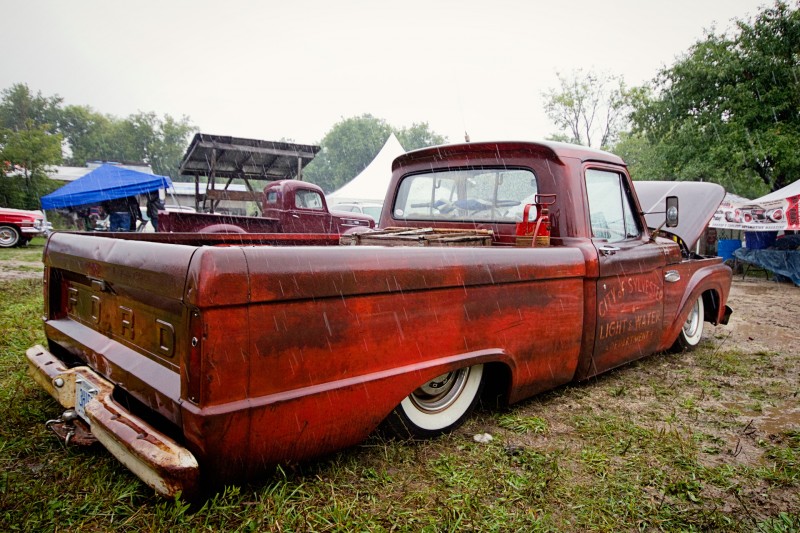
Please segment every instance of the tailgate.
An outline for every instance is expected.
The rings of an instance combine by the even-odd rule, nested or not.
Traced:
[[[138,401],[175,424],[180,424],[178,404],[181,396],[180,368],[187,346],[177,341],[187,336],[188,312],[183,300],[188,266],[197,247],[161,243],[108,238],[82,234],[56,233],[49,239],[45,253],[45,328],[50,350],[71,365],[87,365],[114,384],[116,394],[135,411]]]

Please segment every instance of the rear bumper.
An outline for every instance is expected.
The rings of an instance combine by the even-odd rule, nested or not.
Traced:
[[[65,408],[76,408],[76,381],[82,379],[91,384],[97,392],[84,408],[92,433],[116,458],[148,485],[164,496],[171,497],[180,491],[185,495],[191,495],[197,491],[199,484],[199,467],[196,459],[190,451],[143,421],[125,410],[115,402],[112,396],[114,385],[87,366],[70,368],[43,347],[37,344],[26,351],[30,372],[35,381],[40,385]]]

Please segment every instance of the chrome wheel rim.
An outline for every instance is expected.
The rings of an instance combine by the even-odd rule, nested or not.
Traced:
[[[700,323],[699,298],[694,304],[690,313],[686,321],[683,326],[683,331],[685,335],[690,338],[696,336]]]
[[[426,383],[414,391],[409,397],[416,408],[423,412],[430,413],[439,412],[447,408],[451,405],[458,399],[465,387],[469,376],[470,368],[463,368],[461,369],[443,374]]]
[[[15,235],[12,230],[7,228],[3,228],[0,232],[0,245],[5,246],[9,246],[15,242]]]

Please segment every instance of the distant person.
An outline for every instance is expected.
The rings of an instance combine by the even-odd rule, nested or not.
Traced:
[[[126,198],[128,211],[130,215],[130,219],[129,228],[130,231],[137,231],[137,226],[139,222],[143,222],[143,218],[141,209],[138,200],[136,196],[131,196]]]
[[[103,202],[102,206],[109,215],[109,231],[115,232],[130,231],[131,221],[131,213],[128,206],[128,202],[127,198],[118,198]]]
[[[118,232],[136,231],[138,221],[143,219],[140,207],[135,196],[114,199],[104,202],[102,206],[109,214],[109,231]]]
[[[146,213],[155,231],[158,232],[158,214],[159,210],[164,210],[165,206],[162,200],[160,199],[158,191],[152,191],[147,194],[147,198]]]
[[[90,207],[82,207],[77,209],[74,213],[77,218],[76,225],[79,230],[88,231],[92,231],[94,228],[93,222],[90,217]],[[78,219],[81,222],[77,222]]]

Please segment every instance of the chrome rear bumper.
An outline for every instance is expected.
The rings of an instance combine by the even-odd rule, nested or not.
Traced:
[[[185,495],[192,495],[199,487],[199,467],[196,459],[190,451],[117,404],[111,396],[115,385],[87,366],[69,367],[39,344],[26,350],[30,373],[35,381],[40,385],[65,408],[76,408],[76,380],[82,379],[92,384],[96,392],[93,398],[83,407],[92,433],[106,448],[113,455],[148,485],[164,496],[171,497],[180,491]]]

